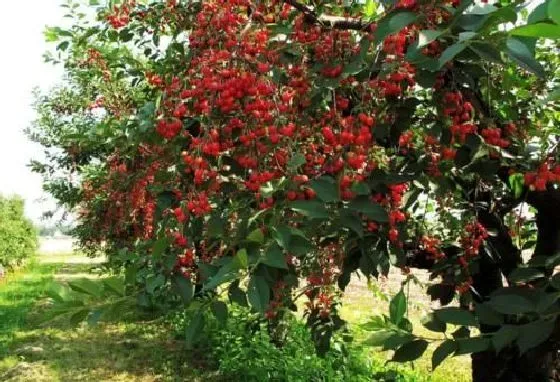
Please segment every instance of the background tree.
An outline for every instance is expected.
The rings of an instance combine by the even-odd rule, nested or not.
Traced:
[[[0,195],[0,267],[4,272],[8,269],[20,266],[29,258],[34,254],[37,247],[36,231],[33,225],[24,215],[24,201],[18,197],[7,198]]]

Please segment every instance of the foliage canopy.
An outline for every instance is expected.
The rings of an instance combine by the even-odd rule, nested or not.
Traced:
[[[295,309],[294,298],[306,295],[306,316],[318,351],[324,352],[334,331],[345,326],[337,313],[338,298],[355,271],[371,278],[387,274],[390,267],[429,269],[436,281],[427,291],[445,306],[458,295],[461,307],[445,307],[434,312],[425,323],[428,328],[444,332],[447,324],[464,326],[436,350],[434,368],[448,355],[517,347],[518,356],[551,337],[559,312],[560,285],[552,270],[560,261],[558,133],[560,1],[548,0],[530,8],[519,0],[477,4],[471,0],[327,1],[272,1],[228,0],[144,2],[130,0],[103,5],[90,0],[98,15],[94,22],[73,2],[65,6],[75,22],[71,28],[50,27],[45,35],[58,46],[46,59],[66,66],[68,82],[38,101],[39,120],[29,135],[49,149],[46,163],[34,163],[34,168],[45,175],[48,189],[66,206],[79,211],[77,234],[86,250],[107,252],[112,266],[125,268],[127,284],[137,287],[139,304],[177,307],[184,303],[213,311],[219,320],[228,316],[220,295],[263,314],[274,327]],[[415,336],[406,315],[407,297],[401,292],[392,300],[389,315],[377,321],[379,331],[372,342],[395,350],[394,361],[412,361],[426,350],[427,340]],[[200,314],[193,321],[186,337],[194,342],[204,324]],[[465,327],[479,327],[482,334],[471,339]],[[534,250],[529,260],[521,257],[521,250]]]

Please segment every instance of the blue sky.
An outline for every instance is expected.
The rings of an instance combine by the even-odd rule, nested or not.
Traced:
[[[64,8],[58,7],[62,0],[26,0],[24,1],[7,1],[3,3],[0,15],[0,36],[2,36],[2,49],[0,55],[0,130],[0,193],[5,195],[18,194],[26,199],[26,214],[37,222],[42,213],[54,205],[50,200],[40,200],[47,196],[42,190],[40,177],[30,172],[26,165],[32,157],[40,158],[41,148],[28,141],[23,131],[34,118],[32,90],[36,87],[49,90],[61,77],[61,69],[42,62],[42,54],[48,47],[44,41],[43,32],[46,25],[57,25],[63,21]]]

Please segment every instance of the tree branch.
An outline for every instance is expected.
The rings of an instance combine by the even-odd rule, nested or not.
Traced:
[[[318,15],[313,8],[310,7],[295,0],[284,0],[285,3],[290,5],[299,11],[304,14],[306,22],[311,23],[316,23],[336,29],[347,30],[357,30],[359,31],[368,30],[372,22],[362,20],[362,19],[337,16],[323,15]]]

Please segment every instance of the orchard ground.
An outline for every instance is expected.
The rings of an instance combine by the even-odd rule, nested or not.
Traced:
[[[54,282],[62,282],[79,277],[97,278],[98,264],[104,259],[91,259],[71,251],[71,241],[62,239],[42,241],[42,254],[24,269],[8,277],[0,286],[0,381],[122,381],[201,380],[224,381],[216,371],[205,369],[204,365],[196,364],[191,357],[186,357],[183,342],[171,336],[171,332],[164,322],[139,320],[73,328],[63,319],[46,324],[40,323],[48,309],[46,293]],[[399,290],[401,277],[390,277],[391,282],[381,282],[370,288],[364,280],[354,279],[345,294],[342,316],[350,322],[356,346],[369,335],[358,326],[375,314],[380,314],[387,311],[387,303],[383,296],[393,294]],[[411,365],[397,367],[416,368],[427,380],[440,381],[471,381],[470,358],[466,356],[449,359],[431,375],[431,352],[427,351],[423,358]],[[428,310],[430,304],[419,286],[412,284],[409,291],[411,304],[409,314],[416,331],[433,337],[433,333],[423,333],[419,321]],[[376,352],[374,348],[365,347],[363,351],[371,353],[370,357],[378,361],[387,359],[391,354]],[[425,275],[419,274],[419,280],[425,280]]]

